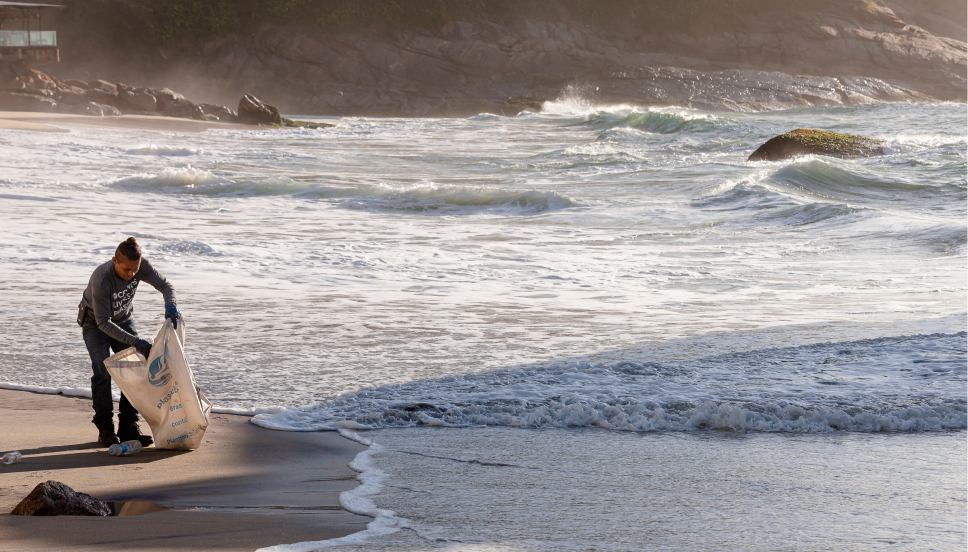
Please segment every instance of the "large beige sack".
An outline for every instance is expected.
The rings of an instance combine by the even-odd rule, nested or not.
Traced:
[[[105,362],[106,368],[123,393],[148,424],[153,434],[156,449],[192,450],[199,447],[208,426],[212,404],[198,388],[183,350],[184,334],[184,321],[180,319],[177,332],[172,326],[172,321],[167,318],[156,338],[147,361],[132,347],[109,357]]]

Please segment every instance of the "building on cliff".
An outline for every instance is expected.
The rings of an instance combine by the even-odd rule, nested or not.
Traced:
[[[0,1],[0,61],[19,60],[30,66],[59,62],[59,50],[57,44],[56,30],[43,30],[43,16],[46,11],[64,7],[59,5]]]

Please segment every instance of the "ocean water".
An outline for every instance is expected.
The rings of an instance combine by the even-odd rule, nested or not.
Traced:
[[[485,114],[466,119],[331,118],[334,128],[166,133],[75,126],[65,135],[0,130],[0,381],[3,385],[83,394],[90,381],[89,361],[73,319],[89,275],[130,234],[175,286],[188,327],[186,349],[200,385],[221,410],[252,413],[262,427],[292,431],[336,430],[372,446],[353,462],[363,485],[340,498],[345,508],[375,517],[368,531],[335,542],[281,543],[280,550],[965,550],[968,389],[966,350],[968,112],[964,104],[878,104],[748,113],[596,105],[572,96],[511,118]],[[848,160],[809,156],[781,162],[746,162],[754,148],[776,134],[803,127],[861,134],[884,140],[886,156]],[[163,318],[161,295],[144,286],[136,301],[136,321],[143,334],[154,335]]]

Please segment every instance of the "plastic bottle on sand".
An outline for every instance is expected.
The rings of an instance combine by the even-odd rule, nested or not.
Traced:
[[[131,440],[118,444],[111,445],[108,450],[108,453],[113,456],[130,455],[141,451],[143,447],[139,441],[135,440]]]
[[[8,465],[20,462],[22,456],[19,451],[12,451],[14,452],[7,453],[3,455],[3,463]]]

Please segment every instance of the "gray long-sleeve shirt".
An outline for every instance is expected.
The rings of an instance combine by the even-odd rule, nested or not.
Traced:
[[[83,302],[93,314],[94,321],[99,329],[111,337],[125,344],[133,345],[138,338],[119,327],[118,323],[124,322],[131,318],[133,310],[132,302],[140,281],[145,281],[163,294],[166,306],[176,305],[176,295],[173,287],[161,274],[154,269],[148,260],[142,257],[138,272],[131,279],[126,281],[118,277],[114,269],[113,261],[109,261],[99,266],[92,275],[83,296]]]

